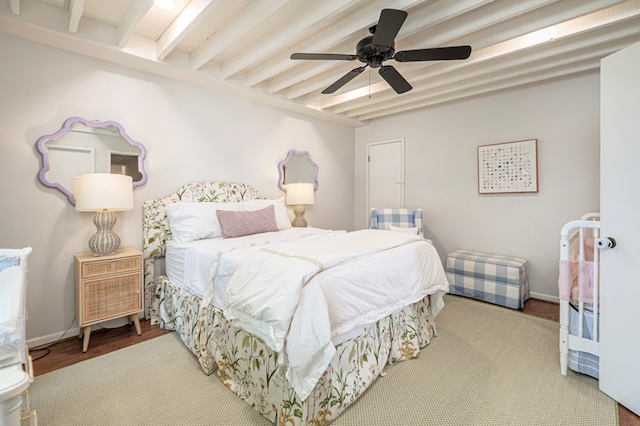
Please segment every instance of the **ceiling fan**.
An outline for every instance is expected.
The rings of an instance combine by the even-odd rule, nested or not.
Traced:
[[[366,67],[379,68],[379,74],[398,94],[405,93],[413,88],[392,65],[383,65],[383,62],[392,59],[398,62],[453,60],[467,59],[471,53],[471,45],[399,51],[395,52],[394,41],[407,16],[407,12],[393,9],[382,9],[378,23],[368,29],[371,35],[359,41],[356,47],[356,54],[293,53],[289,59],[296,60],[344,60],[348,61],[357,59],[364,63],[364,66],[353,69],[324,90],[322,94],[329,94],[333,93],[364,71]]]

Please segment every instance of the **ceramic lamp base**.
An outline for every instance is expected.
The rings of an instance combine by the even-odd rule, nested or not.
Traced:
[[[104,256],[114,254],[120,245],[120,238],[112,229],[116,222],[117,221],[115,212],[104,210],[95,212],[93,221],[96,226],[97,231],[89,241],[89,247],[95,256]]]
[[[294,209],[295,217],[293,221],[292,222],[292,226],[295,227],[307,227],[307,222],[303,217],[305,210],[304,205],[295,205]]]

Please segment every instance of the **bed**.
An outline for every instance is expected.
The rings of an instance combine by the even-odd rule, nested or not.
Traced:
[[[190,203],[223,203],[235,209],[246,204],[277,201],[263,199],[252,186],[241,183],[219,182],[197,182],[183,187],[170,196],[143,203],[143,239],[145,290],[145,315],[163,328],[176,331],[187,348],[195,355],[206,375],[214,372],[227,387],[274,424],[290,425],[328,424],[360,396],[383,371],[386,364],[417,357],[436,334],[434,318],[444,306],[442,296],[449,290],[444,270],[434,247],[421,237],[399,232],[368,230],[349,232],[301,228],[284,229],[236,238],[206,238],[193,242],[190,250],[174,238],[174,211]],[[388,306],[370,305],[368,291],[384,281],[373,271],[385,264],[386,274],[401,277],[381,296],[392,303]],[[209,274],[186,271],[206,257],[200,249],[210,245],[217,254],[208,261]],[[358,321],[341,313],[344,305],[363,310]],[[286,315],[289,304],[271,306],[274,299],[294,299],[293,311]],[[243,284],[249,287],[271,286],[268,291],[246,293]],[[273,264],[289,268],[287,274],[268,270]],[[294,282],[300,277],[305,277],[297,295]],[[324,244],[335,248],[330,255],[320,250]],[[259,310],[247,313],[243,308],[253,303]],[[358,302],[343,292],[356,291]],[[416,280],[421,282],[417,289],[406,287]],[[358,248],[359,238],[367,239],[368,243]],[[385,246],[387,238],[394,241],[391,247]],[[218,287],[222,282],[227,286],[223,293]],[[172,225],[170,229],[167,214],[168,208]],[[228,244],[233,247],[221,248],[218,244]],[[282,282],[275,279],[281,276],[288,278]],[[265,322],[252,322],[266,316]],[[254,277],[243,282],[242,276]]]
[[[598,213],[587,213],[579,220],[571,221],[564,225],[561,231],[559,287],[560,301],[560,356],[561,374],[566,375],[569,369],[599,379],[599,289],[600,285],[599,262],[599,252],[595,242],[599,237],[600,224]]]

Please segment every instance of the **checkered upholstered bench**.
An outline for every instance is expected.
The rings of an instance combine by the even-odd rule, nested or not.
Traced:
[[[482,253],[464,250],[456,250],[448,255],[446,263],[446,272],[450,287],[450,293],[492,303],[514,309],[522,309],[525,301],[529,298],[528,265],[527,260],[520,258]]]

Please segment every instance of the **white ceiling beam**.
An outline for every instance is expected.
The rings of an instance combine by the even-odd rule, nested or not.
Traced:
[[[314,34],[302,42],[292,47],[287,51],[271,57],[255,69],[247,73],[247,85],[253,86],[266,80],[291,68],[298,68],[303,63],[289,59],[290,55],[295,52],[318,53],[355,53],[355,47],[358,40],[357,33],[362,38],[371,35],[365,29],[376,23],[380,15],[380,11],[388,5],[388,1],[382,0],[369,1],[359,9],[357,15],[350,14],[338,20],[330,26]],[[275,93],[291,85],[290,80],[298,82],[304,79],[293,70],[287,76],[276,81],[270,79],[268,93]],[[399,1],[394,4],[394,8],[404,9],[415,5],[416,1]],[[492,0],[464,0],[464,2],[485,3]],[[326,65],[326,61],[321,61],[317,64],[320,69]],[[403,33],[404,25],[400,33]],[[343,44],[339,48],[337,44]]]
[[[438,98],[428,99],[407,104],[398,107],[382,110],[359,117],[359,120],[365,121],[384,116],[398,113],[442,103],[505,89],[565,76],[591,70],[598,69],[600,64],[599,60],[594,60],[581,64],[573,64],[564,68],[556,69],[540,74],[529,74],[523,75],[510,79],[502,80],[496,83],[490,85],[478,86],[472,91],[463,91],[451,92]]]
[[[592,13],[629,0],[591,0],[587,1],[579,0],[562,0],[538,9],[514,17],[500,23],[499,32],[492,26],[474,32],[472,35],[474,41],[473,45],[481,48],[532,32],[547,27]],[[466,37],[462,40],[453,40],[454,43],[468,39]]]
[[[131,38],[140,22],[151,8],[154,4],[154,0],[137,0],[130,3],[121,20],[117,27],[117,45],[120,47],[124,47]]]
[[[171,51],[176,48],[179,43],[186,38],[189,34],[199,23],[203,21],[212,10],[222,2],[222,0],[191,0],[189,3],[176,18],[173,22],[160,37],[157,42],[157,59],[164,60]]]
[[[299,37],[300,34],[309,31],[320,22],[330,17],[338,15],[345,10],[362,0],[325,0],[318,2],[310,2],[308,8],[314,10],[309,10],[307,14],[303,16],[298,16],[292,20],[291,25],[275,34],[271,34],[261,43],[248,48],[244,50],[242,55],[238,55],[221,64],[222,77],[226,79],[240,71],[260,62],[270,54],[285,45],[289,44],[293,38]]]
[[[10,4],[11,12],[12,13],[15,15],[20,15],[20,0],[11,0]]]
[[[398,40],[406,38],[416,33],[453,19],[494,2],[496,0],[458,0],[454,2],[447,0],[439,0],[409,14],[397,37]],[[549,1],[558,1],[556,0],[546,0]]]
[[[291,0],[268,0],[266,1],[253,1],[238,14],[234,17],[233,21],[228,24],[214,34],[194,51],[191,55],[192,69],[199,69],[238,38],[247,32],[247,29],[253,28],[279,10]]]
[[[499,26],[506,21],[560,1],[561,0],[519,0],[497,3],[493,3],[465,14],[452,21],[446,21],[417,34],[404,42],[412,44],[409,48],[403,44],[398,50],[421,48],[427,45],[427,47],[435,47],[462,37],[466,39],[468,35],[491,26]]]
[[[72,33],[76,33],[78,29],[79,23],[84,11],[84,4],[85,0],[70,0],[69,7],[69,24],[68,31]]]

